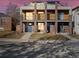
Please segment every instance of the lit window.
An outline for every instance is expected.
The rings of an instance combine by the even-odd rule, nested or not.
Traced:
[[[33,20],[33,13],[31,12],[27,12],[26,15],[26,20]]]
[[[0,19],[0,27],[2,27],[2,19]]]
[[[38,29],[40,30],[44,30],[44,23],[38,23]]]

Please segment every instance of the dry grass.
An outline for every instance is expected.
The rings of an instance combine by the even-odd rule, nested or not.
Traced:
[[[79,39],[79,35],[73,34],[74,35],[69,35],[74,38]]]
[[[1,32],[0,33],[0,38],[9,38],[18,39],[24,34],[22,33],[17,33],[13,31],[3,31]]]
[[[52,36],[45,36],[40,38],[40,40],[69,40],[69,39],[61,35],[54,35]]]
[[[30,38],[33,39],[41,39],[39,38],[43,37],[47,35],[47,33],[33,33]]]
[[[69,39],[61,35],[49,35],[46,33],[41,34],[39,33],[35,33],[31,35],[31,39],[44,40],[65,40],[65,39],[69,40]]]

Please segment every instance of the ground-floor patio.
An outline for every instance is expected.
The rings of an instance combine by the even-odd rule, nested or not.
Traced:
[[[58,33],[66,33],[71,34],[72,32],[72,25],[71,27],[72,23],[70,22],[23,22],[22,25],[22,31],[25,32],[36,32],[49,33],[55,34]]]

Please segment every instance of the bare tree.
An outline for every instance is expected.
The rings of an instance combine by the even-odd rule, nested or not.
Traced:
[[[12,17],[12,30],[16,30],[16,22],[17,24],[16,12],[17,5],[10,2],[7,7],[7,8],[6,12],[8,16]]]

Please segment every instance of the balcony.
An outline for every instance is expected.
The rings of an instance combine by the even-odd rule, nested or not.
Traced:
[[[64,15],[64,21],[70,21],[70,16],[68,15]]]
[[[48,10],[47,13],[47,20],[52,21],[56,21],[56,19],[55,10]]]
[[[67,22],[72,21],[70,19],[70,15],[63,15],[63,17],[58,17],[58,21],[61,22]]]
[[[28,11],[24,10],[22,13],[22,18],[24,22],[27,21],[34,21],[34,11],[30,10],[29,11],[27,10]]]
[[[61,22],[67,22],[72,21],[70,19],[71,17],[69,13],[69,10],[58,10],[58,21]]]
[[[45,11],[43,10],[38,10],[37,13],[37,21],[45,21]]]

